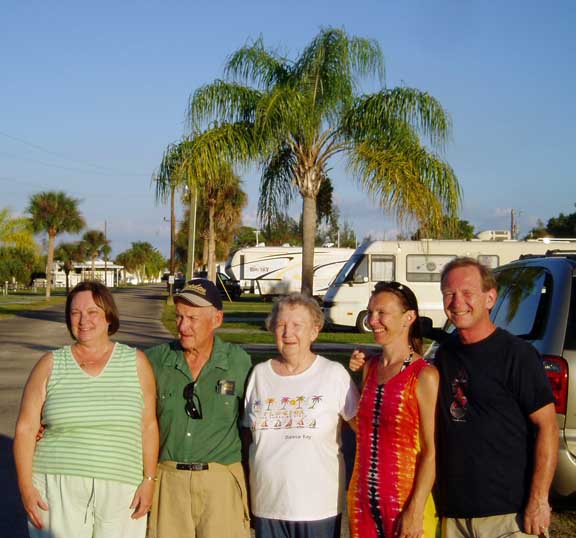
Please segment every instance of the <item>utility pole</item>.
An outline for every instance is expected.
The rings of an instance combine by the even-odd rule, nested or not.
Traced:
[[[186,269],[186,281],[193,279],[194,257],[195,244],[196,222],[197,196],[197,189],[195,184],[192,191],[191,187],[189,190],[190,198],[190,215],[189,219],[188,242],[187,271]]]
[[[107,265],[108,257],[107,250],[105,247],[104,256],[104,282],[106,286],[108,285],[107,276]],[[104,224],[104,232],[105,246],[107,246],[107,222],[105,219]]]
[[[516,215],[516,212],[514,208],[511,209],[511,214],[510,231],[511,239],[518,239],[519,231]],[[518,216],[522,214],[522,211],[518,211]]]

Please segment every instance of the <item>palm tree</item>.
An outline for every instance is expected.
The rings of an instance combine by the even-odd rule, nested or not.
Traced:
[[[59,261],[62,269],[65,273],[66,277],[66,292],[69,293],[69,274],[74,268],[74,263],[84,261],[85,254],[84,245],[82,242],[75,242],[71,243],[60,243],[55,250],[54,254],[55,258]]]
[[[204,256],[207,264],[208,280],[216,281],[216,250],[217,240],[220,244],[224,238],[230,240],[234,229],[241,220],[241,212],[246,203],[246,194],[242,191],[240,180],[230,166],[224,166],[220,176],[221,182],[207,182],[205,187],[202,191],[199,199],[203,204],[206,215],[204,232],[205,242]]]
[[[82,240],[83,246],[87,256],[89,256],[91,260],[91,267],[92,279],[95,279],[95,261],[97,257],[103,253],[103,249],[109,245],[109,241],[101,230],[89,230],[83,234]]]
[[[160,272],[165,266],[166,261],[157,249],[147,242],[132,242],[131,248],[119,254],[116,258],[116,263],[124,266],[128,272],[135,273],[140,283],[148,278],[158,277]]]
[[[70,197],[61,191],[45,191],[31,196],[27,210],[32,220],[32,227],[35,232],[48,232],[48,247],[46,273],[47,277],[46,298],[50,298],[51,290],[51,281],[55,239],[56,235],[66,232],[74,233],[78,232],[85,226],[85,222],[78,209],[79,200]]]
[[[208,241],[208,278],[214,282],[216,277],[215,258],[216,233],[215,229],[216,209],[224,194],[238,191],[240,182],[231,165],[216,148],[208,148],[207,154],[205,140],[199,132],[181,143],[179,162],[179,174],[186,179],[189,193],[197,193],[198,199],[204,201],[208,215],[208,227],[207,231]]]
[[[405,87],[389,89],[383,86],[377,93],[359,96],[356,90],[362,77],[375,76],[383,82],[384,64],[382,52],[377,42],[349,35],[342,29],[327,28],[320,31],[295,61],[290,61],[265,47],[261,38],[233,53],[224,69],[227,80],[218,80],[197,90],[190,98],[188,117],[193,129],[210,126],[197,141],[198,152],[204,155],[208,164],[215,155],[223,156],[231,162],[257,162],[261,169],[259,216],[264,221],[286,210],[298,191],[303,201],[303,248],[302,291],[308,293],[312,291],[314,242],[316,223],[316,198],[329,169],[329,162],[339,154],[344,156],[353,177],[382,207],[388,209],[401,221],[415,219],[431,228],[440,222],[443,214],[456,215],[460,200],[460,192],[456,176],[450,166],[426,148],[420,137],[424,137],[431,148],[441,151],[450,134],[450,122],[439,102],[425,92]]]

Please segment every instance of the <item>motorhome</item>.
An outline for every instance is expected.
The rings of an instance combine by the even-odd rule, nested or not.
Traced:
[[[269,297],[286,294],[301,290],[302,256],[302,247],[263,247],[242,248],[231,253],[224,270],[230,277],[239,281],[244,291]],[[314,249],[314,280],[313,295],[319,297],[324,295],[329,285],[354,252],[354,249],[324,247]]]
[[[484,264],[493,268],[529,254],[540,255],[550,250],[576,250],[576,240],[547,239],[523,241],[441,240],[424,239],[417,241],[373,241],[362,244],[352,255],[331,284],[324,297],[323,310],[327,322],[334,325],[356,327],[359,332],[369,332],[366,307],[371,293],[377,282],[395,280],[410,287],[418,299],[420,314],[431,318],[435,327],[440,327],[446,322],[439,283],[442,270],[447,263],[455,257],[464,256],[472,257]]]

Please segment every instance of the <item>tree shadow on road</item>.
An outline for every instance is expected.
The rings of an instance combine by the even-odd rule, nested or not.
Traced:
[[[0,536],[14,538],[28,538],[28,533],[25,512],[21,502],[17,484],[16,473],[12,451],[13,439],[4,435],[0,435],[0,495],[2,499],[0,503]]]
[[[45,310],[38,310],[22,311],[15,314],[15,317],[18,317],[30,319],[34,319],[46,321],[50,321],[60,323],[65,323],[65,318],[63,310],[55,310],[47,309]]]

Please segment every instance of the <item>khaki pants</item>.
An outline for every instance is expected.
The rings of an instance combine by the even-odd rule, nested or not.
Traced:
[[[442,538],[519,538],[530,537],[534,538],[534,535],[530,535],[522,532],[522,514],[506,514],[494,516],[473,518],[442,518]]]
[[[129,508],[137,487],[105,480],[72,476],[33,473],[33,483],[49,507],[48,511],[38,510],[42,519],[43,529],[37,529],[29,522],[29,533],[31,538],[144,538],[146,533],[146,516],[135,520],[130,517],[134,510]]]
[[[248,503],[246,487],[243,469],[240,463],[225,465],[210,462],[208,470],[176,470],[176,462],[164,461],[158,465],[158,479],[148,526],[148,538],[250,538]]]

